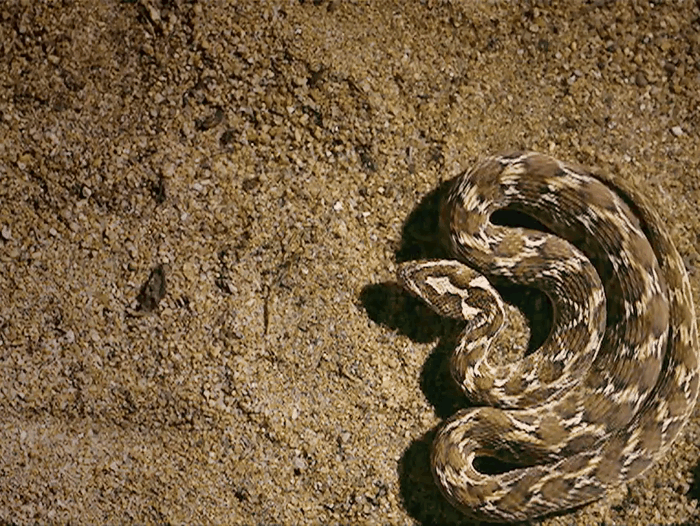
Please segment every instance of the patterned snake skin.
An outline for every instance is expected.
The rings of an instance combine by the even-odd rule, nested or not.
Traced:
[[[440,225],[455,260],[411,261],[400,265],[398,275],[400,283],[442,315],[467,321],[451,360],[452,375],[470,399],[486,406],[462,409],[442,426],[433,444],[432,465],[435,480],[448,500],[464,513],[483,521],[521,521],[575,507],[602,497],[607,490],[638,476],[668,450],[692,413],[698,393],[697,331],[691,291],[684,265],[662,223],[644,199],[619,181],[578,168],[539,153],[521,152],[490,157],[456,179],[441,208]],[[554,306],[553,330],[540,348],[514,363],[499,366],[491,344],[505,321],[503,302],[486,277],[538,288],[547,294]],[[504,207],[533,217],[553,233],[491,224],[490,214]],[[477,470],[481,457],[492,457],[511,469],[490,472]]]

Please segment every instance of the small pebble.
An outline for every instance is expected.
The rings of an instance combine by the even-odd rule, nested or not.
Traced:
[[[166,274],[164,266],[161,264],[153,269],[149,277],[143,285],[137,297],[137,301],[139,305],[139,309],[148,312],[153,311],[166,294]]]
[[[679,126],[675,126],[671,128],[671,132],[672,132],[674,136],[679,137],[683,135],[683,129]]]
[[[299,470],[302,470],[306,469],[307,465],[306,461],[301,458],[297,457],[293,459],[293,467]]]
[[[638,87],[645,87],[648,83],[648,82],[645,76],[642,72],[637,72],[635,76],[635,83],[636,83]]]

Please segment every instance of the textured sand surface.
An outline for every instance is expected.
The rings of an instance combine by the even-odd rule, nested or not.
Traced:
[[[469,524],[441,498],[430,477],[428,455],[435,428],[464,402],[455,391],[446,368],[455,326],[433,315],[393,285],[396,261],[440,252],[433,245],[436,194],[443,183],[482,156],[505,149],[528,148],[608,171],[633,182],[656,202],[689,269],[696,301],[700,300],[697,248],[700,238],[700,9],[695,1],[609,2],[388,1],[5,0],[0,6],[0,521],[7,523],[267,523]],[[543,524],[698,524],[700,421],[696,417],[668,455],[644,476],[601,501]],[[513,329],[502,342],[521,351],[528,338]]]

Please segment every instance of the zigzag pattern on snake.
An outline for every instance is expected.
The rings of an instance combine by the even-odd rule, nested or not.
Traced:
[[[489,157],[455,179],[440,209],[440,228],[455,260],[408,261],[399,266],[399,282],[440,314],[467,321],[451,360],[452,375],[471,400],[488,405],[460,410],[443,424],[434,441],[431,462],[435,481],[451,504],[472,517],[486,521],[519,521],[564,510],[599,499],[609,489],[637,477],[666,452],[692,413],[698,394],[699,375],[697,333],[692,297],[685,267],[660,219],[643,197],[621,182],[530,151]],[[517,284],[539,288],[549,296],[554,308],[552,331],[539,349],[512,364],[497,365],[492,343],[505,321],[503,301],[487,279],[506,279]],[[516,210],[533,217],[553,233],[491,224],[492,212],[502,209]],[[477,470],[479,457],[493,457],[515,468],[501,473],[487,473]]]

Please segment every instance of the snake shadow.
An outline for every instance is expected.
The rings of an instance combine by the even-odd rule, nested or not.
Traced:
[[[686,497],[691,500],[695,500],[700,502],[700,462],[695,464],[692,473],[692,482],[686,494]],[[700,513],[697,509],[692,520],[694,525],[700,524]],[[691,525],[690,521],[688,524]]]
[[[421,389],[438,417],[444,420],[459,410],[471,405],[456,385],[450,374],[450,358],[464,324],[458,321],[442,318],[429,309],[423,302],[402,289],[395,281],[366,285],[360,295],[360,300],[370,319],[408,337],[416,343],[438,342],[424,363],[420,376]],[[404,508],[418,523],[426,525],[439,524],[459,526],[477,524],[451,506],[434,483],[430,463],[430,454],[437,427],[414,441],[403,454],[398,466],[401,498]],[[396,252],[396,263],[412,260],[450,257],[439,241],[438,222],[440,202],[449,189],[449,181],[443,183],[423,198],[404,223],[401,242]],[[531,329],[527,352],[532,352],[544,342],[551,328],[552,316],[551,302],[539,291],[494,282],[505,301],[520,309]],[[491,218],[493,223],[547,230],[543,226],[527,216],[506,210],[495,213]]]

